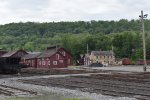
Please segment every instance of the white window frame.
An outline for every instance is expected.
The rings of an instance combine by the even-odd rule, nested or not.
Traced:
[[[49,58],[45,59],[48,60],[49,60]]]
[[[60,63],[63,63],[63,60],[59,60]]]
[[[46,61],[44,60],[42,60],[42,65],[46,65]]]
[[[39,65],[41,65],[42,64],[40,59],[39,61]]]
[[[56,54],[56,58],[59,59],[59,54]]]
[[[47,62],[49,66],[50,64],[51,66],[50,61]]]
[[[71,60],[69,58],[68,60],[68,64],[70,64]]]
[[[58,61],[53,61],[53,65],[58,65]]]
[[[63,56],[66,56],[66,52],[64,51],[62,52]]]
[[[34,60],[32,60],[32,67],[34,64]]]

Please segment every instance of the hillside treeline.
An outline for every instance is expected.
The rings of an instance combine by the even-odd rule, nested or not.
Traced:
[[[85,54],[86,52],[86,46],[88,43],[89,47],[89,51],[94,50],[112,50],[112,47],[115,53],[117,58],[123,58],[128,57],[134,59],[142,59],[142,51],[141,26],[141,22],[138,20],[133,20],[129,21],[124,19],[117,21],[92,21],[86,22],[82,21],[72,22],[61,22],[39,23],[32,22],[20,23],[13,23],[2,25],[0,25],[0,48],[2,48],[8,50],[13,50],[22,48],[27,50],[30,51],[41,51],[45,49],[46,47],[55,45],[59,45],[63,46],[69,50],[71,51],[75,58],[79,58],[79,54]],[[149,58],[150,52],[150,46],[148,45],[150,42],[150,34],[149,36],[150,28],[150,20],[145,20],[146,41],[147,49],[147,58]]]

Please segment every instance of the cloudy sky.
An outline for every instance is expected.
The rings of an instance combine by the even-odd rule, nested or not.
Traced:
[[[146,13],[150,14],[150,1],[148,0],[0,0],[0,24],[4,24],[14,22],[25,22],[29,21],[40,22],[48,22],[57,21],[55,22],[62,21],[77,21],[81,20],[85,21],[96,20],[108,20],[131,19],[138,19],[141,10],[144,10],[144,13]]]

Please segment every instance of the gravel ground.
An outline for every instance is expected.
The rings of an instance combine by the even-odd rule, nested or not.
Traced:
[[[101,67],[91,67],[90,69],[104,70],[106,71],[107,70],[119,71],[123,71],[134,72],[143,72],[143,66],[135,65],[130,65],[126,66],[122,65],[123,66],[115,66]],[[148,64],[147,68],[147,72],[150,72],[150,67]],[[84,67],[87,68],[88,70],[88,67]]]
[[[73,90],[61,88],[56,87],[52,87],[40,86],[31,84],[27,84],[16,81],[18,79],[27,79],[40,78],[45,77],[43,78],[56,77],[65,77],[70,75],[49,75],[47,76],[42,76],[26,77],[12,78],[8,78],[0,79],[0,84],[2,84],[15,87],[19,88],[24,89],[35,91],[39,93],[40,94],[49,94],[53,95],[53,99],[49,99],[52,100],[58,100],[59,97],[68,98],[88,98],[90,100],[137,100],[133,98],[123,97],[115,97],[107,96],[99,94],[94,93],[82,92],[78,90]],[[0,100],[7,100],[5,99],[9,97],[1,96],[0,95]],[[84,74],[87,75],[89,74]],[[33,98],[32,100],[34,100]]]

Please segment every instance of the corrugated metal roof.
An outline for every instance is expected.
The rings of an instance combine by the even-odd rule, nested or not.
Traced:
[[[16,50],[12,51],[10,51],[1,56],[2,57],[10,57],[16,53],[18,51]]]
[[[56,49],[57,48],[51,48],[53,49],[48,49],[41,53],[38,57],[38,58],[49,57],[53,55],[53,54],[57,52]]]
[[[1,57],[10,57],[17,53],[17,52],[22,51],[27,52],[23,50],[13,50],[15,51],[10,51],[2,55]]]
[[[26,52],[29,54],[40,54],[42,52]]]
[[[95,55],[113,55],[113,52],[111,51],[92,51],[91,53]]]
[[[39,53],[32,53],[28,54],[22,57],[22,59],[31,59],[36,58],[41,54]]]

